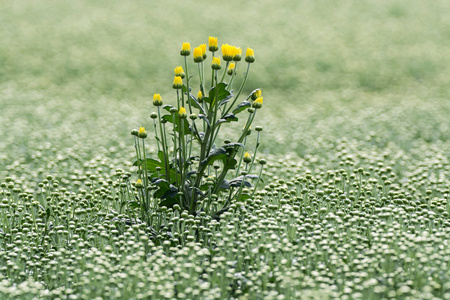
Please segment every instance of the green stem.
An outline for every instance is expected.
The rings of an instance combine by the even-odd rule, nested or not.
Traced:
[[[166,138],[164,133],[163,135],[163,131],[161,121],[160,110],[160,106],[157,107],[158,111],[158,117],[160,130],[161,140],[163,151],[164,162],[165,168],[165,176],[166,180],[170,180],[169,174],[168,161],[168,154],[166,150]]]
[[[226,73],[227,75],[227,70],[229,65],[229,61],[227,61],[226,64],[226,66],[223,72],[220,82],[223,82],[225,75]]]
[[[248,77],[250,65],[250,63],[248,63],[247,68],[243,82],[242,82],[239,90],[232,103],[228,109],[224,114],[224,115],[228,114],[230,110],[234,105],[239,97],[246,83]]]
[[[192,114],[192,109],[189,99],[190,101],[190,96],[189,79],[189,73],[187,60],[187,56],[184,56],[185,63],[186,75],[186,82],[187,92],[186,90],[187,96],[187,100],[189,109],[189,113]],[[183,99],[183,105],[182,105],[184,108],[184,101]],[[182,94],[184,94],[183,91]]]

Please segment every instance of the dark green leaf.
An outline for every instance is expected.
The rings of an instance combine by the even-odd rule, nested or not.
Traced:
[[[206,164],[207,165],[211,165],[214,161],[219,160],[225,160],[227,157],[227,153],[225,149],[226,148],[220,147],[222,148],[218,148],[211,150],[207,158],[202,161],[201,163],[202,165]]]
[[[186,135],[191,133],[188,120],[185,120],[183,121],[184,125],[184,134]],[[180,133],[179,127],[180,121],[178,114],[174,114],[175,116],[175,131],[179,133]],[[173,119],[173,115],[164,115],[162,118],[166,120],[171,123],[174,123]]]
[[[160,201],[159,206],[164,206],[170,208],[172,208],[175,204],[179,204],[179,200],[176,198],[164,198],[166,199]]]
[[[227,180],[223,180],[220,186],[220,189],[230,189],[230,182]]]
[[[207,123],[209,127],[211,126],[210,122],[206,115],[200,114],[199,113],[198,117],[203,120]]]
[[[229,169],[232,170],[230,169],[235,169],[236,163],[237,165],[237,160],[233,158],[232,159],[228,159],[226,163],[225,168]]]
[[[166,105],[168,104],[164,105],[163,104],[162,109],[163,109],[170,113],[170,109],[174,107],[171,105]]]
[[[252,187],[252,185],[250,182],[246,181],[243,182],[243,176],[240,176],[235,178],[230,181],[230,186],[235,187],[239,187],[243,184],[246,187]],[[254,178],[258,178],[258,176],[256,175],[246,175],[246,179],[248,178],[252,179]]]
[[[227,123],[231,122],[235,122],[239,120],[238,119],[234,114],[231,113],[226,115],[225,116],[217,121],[217,124],[223,123],[227,122]]]
[[[139,208],[140,206],[138,202],[134,201],[130,202],[129,201],[129,206],[132,207]]]
[[[248,195],[250,194],[242,193],[237,200],[238,201],[244,201],[250,198],[252,196]]]
[[[216,99],[216,87],[214,87],[210,90],[209,95],[208,103],[211,103],[211,106],[213,106],[223,100],[224,100],[228,99],[232,97],[232,94],[228,91],[226,90],[227,84],[222,82],[223,83],[219,83],[217,87],[218,95],[218,99]]]
[[[233,115],[234,113],[235,115],[243,111],[248,107],[251,107],[251,103],[248,101],[244,101],[242,102],[238,105],[237,106],[233,111]]]
[[[162,163],[160,164],[164,165],[164,152],[160,150],[159,152],[158,150],[158,157]]]

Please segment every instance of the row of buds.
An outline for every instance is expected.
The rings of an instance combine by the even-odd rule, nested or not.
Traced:
[[[242,48],[233,46],[226,44],[221,46],[222,53],[222,57],[224,61],[240,61],[242,54]],[[194,49],[194,54],[193,54],[195,62],[201,62],[206,59],[206,44],[202,44]],[[214,52],[218,50],[218,43],[216,37],[209,37],[208,42],[208,47],[209,51]],[[245,61],[249,63],[253,63],[255,61],[254,52],[252,48],[247,48],[246,53]],[[189,56],[191,51],[190,43],[183,43],[180,53],[183,56]]]

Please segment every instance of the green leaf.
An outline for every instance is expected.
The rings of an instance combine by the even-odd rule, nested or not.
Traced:
[[[167,198],[168,194],[168,192],[173,192],[177,193],[178,191],[176,188],[167,181],[162,179],[159,179],[154,182],[155,185],[159,187],[158,188],[155,192],[154,195],[155,198],[161,198],[159,199]]]
[[[170,109],[173,108],[174,108],[174,106],[166,104],[167,105],[163,105],[162,108],[163,109],[170,113]]]
[[[199,114],[198,117],[203,120],[207,123],[209,127],[211,126],[210,122],[206,115],[202,114]]]
[[[240,176],[235,178],[230,181],[230,186],[235,187],[240,187],[243,183],[244,187],[252,187],[252,184],[249,182],[244,180],[243,182],[244,177],[242,176]],[[246,178],[254,178],[254,176],[259,177],[255,175],[246,175]]]
[[[160,203],[159,202],[159,206],[164,206],[170,208],[172,208],[175,204],[179,204],[179,200],[176,198],[167,198],[163,200],[162,199]]]
[[[216,87],[214,87],[210,90],[209,94],[208,103],[211,103],[212,108],[215,104],[216,104],[223,100],[224,100],[228,99],[232,97],[232,94],[228,91],[226,90],[227,84],[222,82],[217,85],[218,97],[218,99],[216,99]]]
[[[223,123],[227,123],[234,122],[238,121],[238,119],[234,114],[230,113],[226,115],[217,121],[216,125]]]
[[[158,157],[162,163],[164,165],[163,161],[164,163],[164,153],[161,149],[159,152],[158,150]]]
[[[226,163],[225,168],[230,169],[235,169],[236,163],[237,165],[237,160],[233,158],[232,159],[228,159]]]
[[[184,123],[184,134],[187,135],[191,133],[188,120],[185,119],[183,123]],[[177,113],[175,114],[175,131],[179,133],[180,133],[179,127],[180,121],[180,119]],[[174,123],[173,119],[173,115],[165,115],[162,118],[173,124]]]
[[[214,161],[221,160],[225,161],[228,156],[228,155],[225,148],[221,147],[222,148],[218,148],[211,150],[207,158],[202,161],[201,163],[202,165],[206,164],[207,165],[211,165]]]
[[[251,107],[251,103],[250,102],[245,100],[245,101],[242,102],[238,105],[236,107],[233,111],[233,115],[234,113],[235,115],[243,111],[248,107]]]
[[[132,207],[139,208],[140,206],[140,204],[136,201],[131,201],[133,202],[129,202],[129,206]]]
[[[238,197],[237,201],[244,201],[250,198],[251,196],[251,195],[244,193],[243,193]]]

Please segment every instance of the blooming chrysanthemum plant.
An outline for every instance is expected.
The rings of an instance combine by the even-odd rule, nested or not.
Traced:
[[[189,43],[183,43],[180,53],[184,60],[184,68],[177,65],[172,86],[176,94],[176,105],[165,104],[160,94],[154,93],[153,104],[158,110],[150,115],[153,122],[153,130],[151,134],[158,149],[158,153],[147,153],[145,145],[148,134],[142,126],[139,130],[133,130],[137,159],[134,165],[138,167],[139,178],[135,186],[137,190],[137,201],[133,201],[133,206],[140,209],[143,218],[147,219],[151,212],[162,206],[185,210],[192,214],[203,211],[214,217],[227,210],[233,203],[240,205],[254,193],[259,182],[264,160],[259,161],[260,166],[259,175],[251,175],[259,144],[262,127],[256,126],[256,144],[251,155],[247,149],[247,137],[251,132],[251,126],[259,109],[262,109],[263,99],[260,89],[255,89],[242,100],[241,96],[247,81],[251,64],[255,62],[254,50],[248,48],[242,63],[242,49],[226,44],[221,46],[221,58],[218,54],[219,49],[217,39],[209,36],[208,45],[203,44],[193,49],[191,58],[191,47]],[[219,134],[222,128],[230,123],[239,121],[238,115],[244,119],[243,128],[233,140],[221,138]],[[242,77],[237,75],[241,63],[245,69]],[[251,184],[250,179],[256,179],[255,185]],[[207,48],[211,54],[208,61]],[[233,84],[238,89],[234,93]],[[189,66],[196,63],[195,69]],[[205,72],[205,65],[210,70]]]

